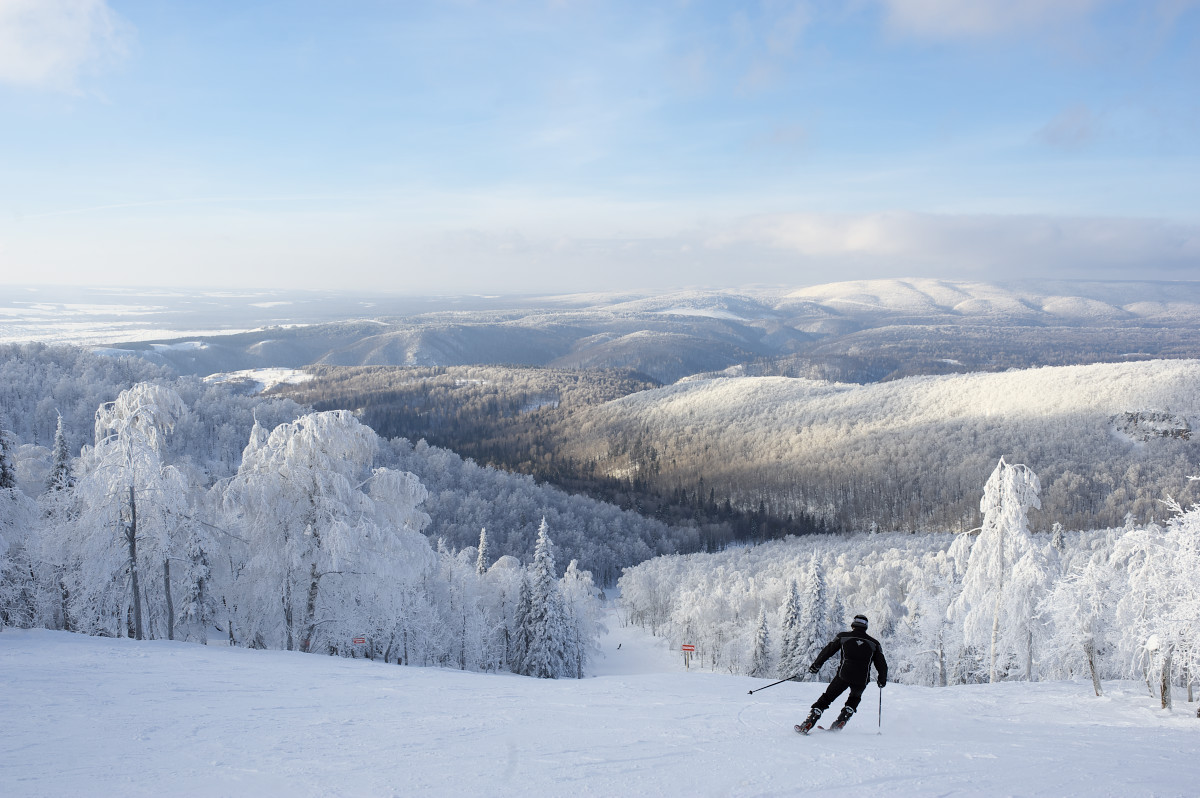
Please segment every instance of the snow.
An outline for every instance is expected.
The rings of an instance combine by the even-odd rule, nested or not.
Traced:
[[[314,375],[299,369],[279,368],[267,368],[249,369],[210,375],[205,378],[205,382],[216,383],[246,381],[256,383],[258,387],[256,391],[260,393],[271,389],[280,384],[297,384],[310,381]]]
[[[1007,683],[942,689],[895,685],[868,689],[858,717],[841,733],[800,737],[792,730],[824,685],[790,682],[748,696],[771,681],[683,668],[681,656],[636,627],[623,627],[613,613],[602,657],[585,680],[548,680],[228,647],[94,638],[41,630],[3,630],[0,642],[0,789],[8,797],[61,795],[324,796],[436,795],[541,796],[733,795],[741,796],[854,794],[860,796],[1005,795],[1194,796],[1200,725],[1193,706],[1179,702],[1174,711],[1157,709],[1140,683],[1105,683],[1106,696],[1096,699],[1087,683]]]

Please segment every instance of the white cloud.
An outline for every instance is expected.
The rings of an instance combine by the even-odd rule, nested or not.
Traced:
[[[1038,276],[1131,278],[1192,279],[1200,266],[1200,225],[1154,219],[1020,215],[961,215],[891,212],[861,215],[786,214],[754,218],[709,239],[709,246],[719,249],[755,245],[789,252],[800,259],[842,262],[872,272],[920,269],[922,274],[933,276],[968,276],[985,274],[992,278]]]
[[[75,89],[80,74],[85,70],[124,54],[130,29],[107,4],[105,0],[0,0],[0,82],[29,87],[70,91]]]
[[[898,31],[923,37],[948,39],[952,38],[986,36],[1040,27],[1082,17],[1101,5],[1106,0],[879,0],[886,8],[889,24]]]

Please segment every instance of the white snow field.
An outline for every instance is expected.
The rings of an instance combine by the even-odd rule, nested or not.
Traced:
[[[890,685],[884,690],[882,727],[878,726],[879,689],[870,685],[857,718],[841,733],[816,732],[803,738],[792,730],[823,687],[815,683],[786,683],[749,696],[770,681],[683,668],[682,660],[639,629],[620,627],[614,616],[593,676],[580,680],[544,680],[269,651],[94,638],[58,632],[5,629],[0,635],[0,790],[2,796],[815,796],[1194,796],[1200,793],[1200,725],[1194,706],[1180,701],[1172,711],[1157,709],[1142,684],[1106,684],[1106,697],[1094,698],[1089,683],[1013,683],[945,688]]]

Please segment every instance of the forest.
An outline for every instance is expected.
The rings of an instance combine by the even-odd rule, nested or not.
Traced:
[[[541,518],[528,564],[491,549],[486,529],[479,529],[476,546],[459,549],[425,536],[432,519],[421,507],[430,494],[416,474],[384,465],[384,441],[345,410],[305,414],[267,428],[255,417],[233,472],[215,479],[196,459],[175,456],[166,442],[193,411],[176,390],[162,383],[138,382],[95,410],[94,442],[73,454],[61,419],[45,456],[18,448],[13,432],[0,432],[0,626],[39,627],[113,637],[177,640],[378,659],[393,663],[509,671],[542,678],[583,677],[599,632],[599,588],[573,558],[560,573],[548,522]],[[32,459],[42,460],[40,489],[28,492]]]
[[[732,541],[759,542],[791,535],[878,529],[914,532],[970,529],[981,521],[973,496],[995,458],[1031,463],[1043,477],[1045,514],[1072,530],[1122,525],[1127,514],[1146,523],[1161,513],[1159,501],[1166,491],[1186,502],[1197,496],[1187,477],[1200,471],[1200,448],[1190,432],[1199,416],[1200,365],[1192,360],[1134,362],[915,377],[864,385],[791,378],[728,375],[659,386],[630,374],[501,367],[313,369],[313,381],[278,388],[276,394],[321,408],[348,408],[385,434],[426,440],[487,464],[616,504],[670,524],[699,526],[708,551]]]
[[[596,457],[570,455],[562,442],[574,440],[582,411],[659,386],[657,382],[637,373],[620,370],[479,366],[439,367],[338,367],[321,365],[307,368],[313,380],[275,387],[268,395],[284,397],[319,410],[350,409],[384,438],[401,437],[448,449],[478,463],[529,476],[572,493],[580,493],[670,525],[698,528],[703,548],[713,550],[735,541],[762,541],[793,535],[832,531],[832,524],[801,509],[772,514],[765,503],[740,507],[707,486],[702,476],[689,483],[664,486],[652,470],[643,470],[626,477],[599,469]],[[632,446],[633,456],[653,459],[653,434],[631,442],[618,435],[610,440],[613,452]]]
[[[982,526],[953,535],[880,533],[791,539],[717,553],[659,557],[628,570],[620,581],[622,607],[628,618],[677,645],[691,643],[704,665],[714,670],[774,678],[809,679],[808,668],[822,646],[861,612],[869,618],[869,633],[881,640],[892,681],[933,686],[1016,680],[1084,679],[1100,696],[1104,679],[1137,679],[1166,708],[1180,689],[1193,702],[1200,659],[1200,504],[1186,507],[1166,498],[1161,522],[1069,533],[1056,523],[1045,533],[1031,533],[1028,518],[1040,508],[1040,482],[1032,469],[1000,460],[982,487]]]

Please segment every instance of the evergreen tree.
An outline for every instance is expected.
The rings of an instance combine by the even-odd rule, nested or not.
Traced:
[[[0,430],[0,490],[17,488],[15,464],[16,445],[14,434],[7,430]]]
[[[814,661],[821,649],[832,637],[828,625],[827,591],[823,567],[815,554],[810,559],[800,590],[800,604],[798,626],[799,633],[796,646],[800,661],[805,667]]]
[[[47,480],[47,489],[51,491],[59,491],[73,487],[75,482],[70,463],[70,453],[65,435],[63,417],[59,414],[52,452],[52,465]]]
[[[539,527],[530,580],[530,607],[527,622],[529,641],[523,671],[527,675],[543,678],[557,678],[569,673],[568,649],[570,632],[556,574],[548,525],[544,518]]]
[[[488,566],[488,548],[486,528],[481,528],[478,549],[478,553],[476,565],[476,574],[482,577],[487,572]]]
[[[757,677],[767,676],[770,672],[770,640],[765,607],[760,606],[759,618],[755,635],[751,666],[749,675]]]
[[[801,638],[800,624],[800,597],[796,580],[792,579],[789,584],[788,595],[784,605],[781,626],[781,647],[778,673],[784,678],[794,677],[807,672],[808,663],[803,660],[804,653],[797,647]]]
[[[532,593],[528,571],[522,568],[517,604],[514,613],[514,629],[511,642],[509,667],[514,673],[526,674],[526,660],[530,645],[532,602]]]

